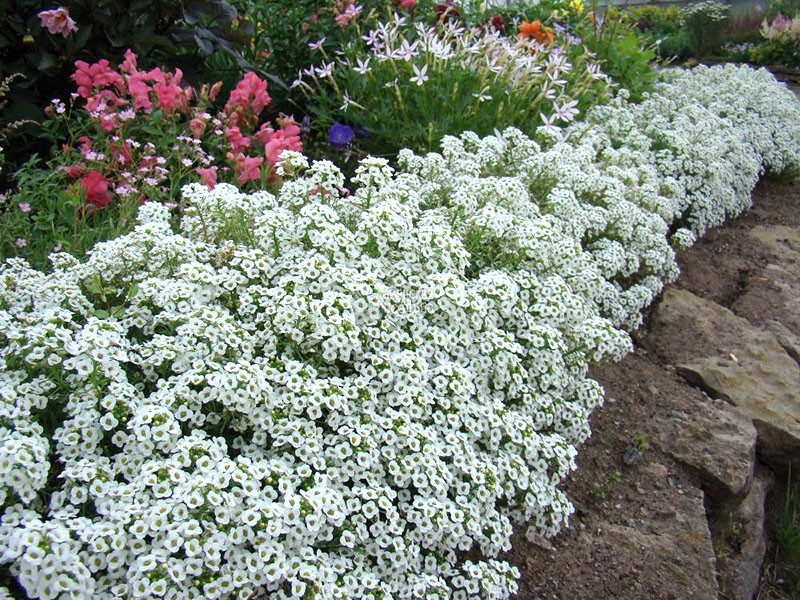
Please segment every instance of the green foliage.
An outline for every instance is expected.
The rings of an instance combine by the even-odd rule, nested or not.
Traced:
[[[691,41],[688,32],[684,31],[680,31],[665,36],[657,45],[659,56],[663,59],[667,60],[671,59],[680,60],[684,60],[692,56],[692,52]]]
[[[691,45],[688,32],[682,28],[681,10],[677,5],[663,6],[650,5],[631,8],[626,11],[626,15],[635,26],[646,44],[655,48],[659,56],[663,59],[677,59],[682,60],[691,56]]]
[[[800,41],[788,39],[776,39],[774,40],[765,40],[751,49],[748,56],[751,62],[762,65],[782,65],[794,68],[800,68]]]
[[[359,35],[359,27],[365,21],[374,21],[380,7],[386,4],[377,0],[369,0],[357,3],[363,7],[354,20],[342,28],[336,21],[336,2],[323,2],[316,0],[243,0],[240,4],[242,11],[254,25],[253,35],[244,50],[246,58],[250,63],[259,67],[260,72],[272,74],[278,86],[273,86],[272,95],[277,105],[285,106],[289,98],[289,85],[297,78],[300,71],[314,63],[318,57],[309,45],[322,40],[326,49],[333,54],[342,46]]]
[[[676,5],[663,6],[653,5],[634,7],[626,10],[630,18],[641,32],[649,34],[655,38],[659,38],[668,35],[677,33],[680,29],[681,19],[681,9]]]
[[[94,211],[85,209],[85,193],[79,185],[70,181],[63,169],[57,170],[57,164],[52,162],[44,169],[38,166],[39,158],[35,155],[13,175],[20,191],[12,196],[6,195],[0,208],[0,259],[16,256],[25,257],[35,268],[48,269],[47,257],[52,251],[63,250],[81,256],[96,243],[116,236],[129,229],[140,202],[133,199],[123,202],[117,202],[107,209]]]
[[[640,452],[644,452],[650,448],[647,436],[643,434],[636,434],[632,436],[632,446]]]
[[[790,469],[787,479],[787,486],[783,510],[781,514],[776,540],[779,556],[783,562],[796,564],[800,559],[800,486],[792,481]]]
[[[645,92],[651,89],[656,76],[652,63],[655,56],[655,51],[638,32],[628,19],[609,8],[604,18],[591,21],[590,25],[584,24],[580,31],[587,47],[595,54],[606,72],[615,83],[629,91],[631,100],[640,101]]]
[[[800,0],[769,0],[764,14],[765,18],[772,20],[778,13],[790,18],[800,14]]]
[[[639,39],[632,31],[624,35],[618,35],[604,48],[605,54],[604,58],[608,75],[623,87],[630,91],[631,98],[635,101],[640,100],[644,92],[650,89],[651,85],[655,78],[655,73],[650,63],[655,57],[655,52],[650,48],[642,48]]]
[[[702,58],[718,50],[721,46],[726,25],[730,18],[730,7],[715,0],[705,0],[705,1],[690,5],[684,8],[682,12],[684,28],[688,35],[691,49],[695,57]]]

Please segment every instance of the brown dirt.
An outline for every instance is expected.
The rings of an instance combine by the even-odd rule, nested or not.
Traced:
[[[713,553],[704,552],[710,542],[691,523],[679,522],[675,516],[702,504],[704,495],[695,474],[647,442],[657,439],[659,423],[671,416],[690,414],[693,406],[710,400],[703,392],[689,385],[659,358],[659,344],[671,344],[668,334],[656,340],[647,338],[647,325],[634,334],[637,350],[619,363],[595,367],[591,373],[606,389],[606,403],[592,415],[592,437],[579,451],[578,468],[562,487],[577,508],[568,529],[552,540],[529,541],[519,534],[508,557],[522,571],[518,599],[671,599],[727,597],[717,589]],[[749,276],[773,259],[768,248],[746,234],[756,225],[800,225],[800,184],[766,179],[754,191],[752,208],[724,227],[711,231],[691,249],[679,254],[682,275],[675,285],[737,311],[736,302],[748,287]],[[769,548],[759,599],[799,598],[779,579],[783,566],[770,563],[774,548]],[[753,316],[771,310],[769,295],[750,294],[745,310]],[[622,457],[631,446],[643,449],[641,462],[627,465]],[[776,504],[783,492],[779,483],[770,502]],[[717,540],[717,551],[724,550],[725,540]]]

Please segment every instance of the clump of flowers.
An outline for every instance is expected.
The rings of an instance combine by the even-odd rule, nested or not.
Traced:
[[[232,91],[222,111],[213,116],[206,111],[209,102],[215,100],[220,84],[204,87],[193,106],[194,89],[182,85],[182,71],[166,73],[157,68],[146,72],[138,70],[135,55],[129,51],[124,62],[114,71],[105,59],[91,65],[78,60],[74,76],[80,97],[85,99],[85,109],[89,115],[89,123],[110,136],[117,146],[108,147],[124,169],[115,183],[118,193],[142,189],[141,181],[136,173],[145,173],[148,187],[160,187],[161,192],[173,195],[188,173],[200,169],[212,169],[227,162],[234,178],[241,185],[254,180],[261,184],[275,178],[275,168],[282,149],[301,150],[300,129],[289,117],[279,119],[279,129],[274,129],[269,122],[261,122],[262,113],[271,101],[267,89],[267,83],[251,72],[245,74]],[[185,142],[184,147],[151,148],[150,159],[140,160],[137,150],[142,146],[135,138],[142,133],[140,128],[154,125],[153,120],[166,120],[171,127],[161,126],[164,134],[180,133],[174,139]],[[81,149],[82,159],[90,162],[98,157],[98,132],[96,128]],[[220,148],[224,150],[224,162],[218,154]],[[108,155],[101,151],[101,163]],[[152,161],[159,166],[155,169],[150,169]]]
[[[555,135],[586,106],[604,97],[609,89],[608,80],[585,49],[571,55],[565,49],[552,43],[552,31],[539,30],[543,35],[508,39],[491,26],[467,29],[445,19],[435,26],[408,23],[405,17],[395,14],[389,22],[382,24],[342,50],[342,55],[330,58],[323,52],[321,65],[304,68],[293,86],[306,96],[318,127],[326,130],[337,123],[362,126],[370,136],[358,144],[363,152],[385,156],[394,155],[401,146],[424,150],[434,149],[443,135],[469,130],[482,134],[514,123],[532,134],[542,125]]]
[[[619,356],[630,343],[555,273],[531,271],[532,263],[486,269],[486,257],[471,256],[455,224],[462,215],[476,231],[505,209],[530,211],[530,201],[507,181],[487,179],[468,215],[428,206],[423,177],[394,173],[384,159],[366,159],[358,169],[350,195],[342,195],[343,175],[332,165],[289,154],[282,170],[303,175],[287,181],[277,196],[262,191],[248,196],[228,185],[186,187],[183,230],[173,234],[164,205],[145,203],[133,233],[97,246],[84,264],[55,254],[55,273],[46,276],[15,260],[0,268],[0,451],[2,459],[0,559],[31,597],[51,597],[69,591],[80,597],[177,595],[210,598],[261,594],[279,598],[400,596],[507,598],[516,590],[517,571],[496,556],[508,547],[514,521],[530,521],[532,533],[553,534],[572,509],[556,485],[574,465],[574,445],[587,436],[587,413],[601,400],[600,386],[585,377],[587,360]],[[563,238],[542,221],[539,241],[555,258]],[[460,561],[459,550],[481,548],[486,558]],[[556,315],[569,305],[568,321]]]
[[[52,157],[45,170],[31,163],[18,172],[19,189],[13,198],[32,207],[23,228],[46,240],[46,245],[32,244],[24,252],[40,264],[58,242],[79,254],[99,238],[114,236],[129,228],[138,205],[148,199],[179,207],[179,188],[189,181],[203,181],[209,188],[219,182],[233,182],[244,187],[260,188],[276,183],[280,154],[287,149],[302,151],[301,129],[290,116],[279,116],[273,123],[263,118],[271,101],[266,82],[250,71],[234,87],[221,110],[212,108],[222,84],[206,85],[197,90],[185,85],[181,71],[167,72],[159,68],[139,70],[135,54],[128,50],[124,61],[115,68],[105,59],[91,64],[77,60],[73,77],[77,90],[72,104],[56,99],[45,109],[50,119],[45,123],[55,143]],[[3,255],[18,253],[14,248],[3,249]]]
[[[337,25],[341,28],[347,27],[358,15],[362,11],[363,7],[362,5],[356,5],[354,0],[338,0],[335,8],[334,9],[334,18]]]
[[[518,27],[518,37],[521,39],[526,39],[531,38],[544,45],[552,44],[555,38],[553,29],[549,27],[543,27],[540,20],[537,19],[532,22],[523,21]]]
[[[759,64],[780,64],[792,67],[800,66],[800,14],[790,19],[779,12],[771,21],[765,19],[762,23],[760,31],[763,38],[762,42],[749,49],[748,54],[749,59]]]
[[[800,40],[800,15],[790,18],[785,17],[782,13],[778,13],[771,21],[764,19],[760,31],[762,36],[769,40]]]

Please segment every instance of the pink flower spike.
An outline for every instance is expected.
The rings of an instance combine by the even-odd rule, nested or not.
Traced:
[[[209,190],[214,188],[217,182],[217,166],[213,166],[208,168],[197,168],[196,171],[201,177],[203,183],[207,186]]]
[[[275,132],[273,128],[269,126],[269,123],[264,123],[254,135],[256,141],[259,145],[264,146],[268,143]]]
[[[131,50],[127,49],[124,55],[124,59],[120,66],[121,71],[130,75],[137,71],[137,57],[135,53]]]
[[[271,99],[267,92],[267,83],[259,78],[257,74],[253,72],[248,72],[243,76],[242,80],[238,82],[235,88],[231,93],[224,109],[227,114],[232,116],[235,114],[242,116],[251,111],[253,115],[258,116],[269,103]]]
[[[129,92],[134,100],[134,110],[138,110],[142,109],[148,113],[152,110],[152,103],[149,95],[152,90],[146,82],[146,75],[141,73],[136,72],[127,77],[127,81]]]
[[[201,117],[196,117],[191,120],[189,124],[189,128],[193,135],[195,139],[200,140],[205,130],[206,124],[206,120]]]
[[[19,204],[18,202],[18,207],[21,212],[26,213],[30,212],[31,208],[30,204],[25,202],[20,202]]]
[[[236,181],[241,185],[251,180],[260,180],[261,176],[261,166],[264,161],[264,157],[244,157],[244,158],[240,166],[240,172]]]
[[[85,203],[99,209],[109,204],[112,200],[108,190],[110,184],[101,173],[93,169],[84,177],[79,182],[86,194]]]
[[[250,138],[243,135],[238,126],[233,126],[226,129],[225,134],[231,147],[232,153],[237,153],[250,148],[252,144]]]
[[[270,166],[273,167],[278,163],[280,155],[284,150],[292,150],[298,152],[302,152],[302,143],[300,137],[301,130],[295,123],[286,125],[283,129],[277,130],[265,146],[264,151]]]
[[[70,17],[67,9],[60,7],[57,9],[39,12],[37,15],[40,19],[41,26],[47,29],[50,34],[61,34],[66,38],[69,34],[78,30],[75,21]]]
[[[70,77],[75,81],[78,86],[78,96],[85,98],[89,98],[96,87],[99,91],[112,85],[121,93],[124,89],[124,83],[121,76],[115,71],[110,68],[108,59],[102,59],[96,63],[90,65],[84,61],[79,60],[74,63],[76,67],[76,72]]]

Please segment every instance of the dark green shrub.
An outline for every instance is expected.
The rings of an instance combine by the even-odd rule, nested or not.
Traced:
[[[686,7],[682,10],[683,22],[683,29],[687,32],[691,49],[695,57],[702,58],[718,50],[722,44],[724,31],[730,18],[730,7],[716,0],[706,0]]]
[[[684,60],[690,57],[692,53],[690,38],[686,31],[679,31],[667,35],[658,42],[658,51],[660,56],[664,59],[669,59]]]

